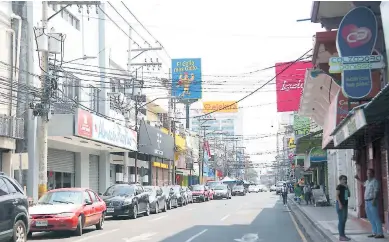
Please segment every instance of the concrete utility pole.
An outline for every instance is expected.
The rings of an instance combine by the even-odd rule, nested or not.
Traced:
[[[124,152],[123,155],[124,170],[123,175],[124,182],[128,182],[130,181],[129,176],[129,168],[128,170],[129,164],[129,152]],[[130,76],[131,76],[131,55],[132,39],[131,41],[132,29],[130,25],[129,27],[129,36],[130,38],[128,40],[128,55],[127,66],[127,70]],[[128,117],[126,118],[125,119],[126,124],[125,125],[128,129],[129,127],[130,110],[129,112],[128,110]],[[125,86],[128,86],[128,83],[126,83]],[[138,132],[137,135],[138,136],[139,136]],[[135,83],[136,82],[132,83],[135,84]],[[126,89],[125,89],[126,91],[128,90]],[[137,119],[137,117],[134,118]],[[135,169],[137,169],[136,166]]]
[[[176,108],[176,104],[175,99],[170,99],[168,100],[172,100],[173,108],[173,116],[174,114],[173,121],[173,136],[174,152],[176,151],[176,125],[175,120]],[[176,177],[176,168],[174,158],[172,162],[172,168],[173,184],[174,186],[177,182]]]
[[[39,146],[39,160],[38,193],[39,198],[47,192],[47,181],[48,183],[47,172],[48,138],[48,123],[49,119],[48,115],[50,111],[49,109],[50,93],[50,88],[48,84],[48,75],[47,77],[48,69],[48,60],[49,52],[48,54],[48,48],[41,52],[41,61],[40,59],[41,67],[41,84],[43,91],[42,100],[41,100],[44,111],[40,118],[39,131],[38,148]],[[42,25],[43,31],[46,31],[48,27],[48,2],[43,0],[42,5]]]
[[[172,111],[172,100],[173,99],[169,98],[168,103],[168,134],[171,135],[172,135],[172,123],[171,119]],[[175,178],[173,176],[174,160],[174,156],[172,161],[171,159],[169,162],[169,166],[168,183],[169,185],[173,185],[173,182]],[[171,83],[171,70],[169,67],[168,81],[169,86]],[[172,94],[172,89],[170,88],[168,88],[168,91],[170,98]],[[174,139],[174,151],[175,153],[175,141]],[[173,133],[173,138],[175,139],[175,133],[174,135]]]

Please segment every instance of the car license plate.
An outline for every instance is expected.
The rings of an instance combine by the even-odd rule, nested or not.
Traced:
[[[114,208],[107,208],[107,213],[113,213],[114,212]]]
[[[48,221],[46,220],[37,220],[35,224],[37,227],[47,227],[48,225]]]

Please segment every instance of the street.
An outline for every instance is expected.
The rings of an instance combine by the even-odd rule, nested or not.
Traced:
[[[292,218],[288,209],[283,206],[279,197],[273,192],[266,192],[264,193],[252,193],[245,196],[236,196],[229,200],[216,200],[208,202],[192,204],[155,215],[141,217],[135,220],[119,219],[115,220],[108,218],[104,225],[104,230],[100,231],[95,230],[94,227],[84,230],[84,235],[80,237],[74,237],[69,233],[36,233],[31,240],[52,242],[51,241],[71,242],[108,241],[114,242],[118,241],[129,242],[145,241],[154,242],[184,242],[217,241],[226,242],[230,241],[253,242],[257,241],[270,242],[288,241],[289,242],[306,242],[306,240]]]

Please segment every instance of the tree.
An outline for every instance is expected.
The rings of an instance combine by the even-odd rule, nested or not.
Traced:
[[[258,173],[255,169],[251,168],[248,168],[246,171],[246,179],[249,181],[256,181],[256,180],[258,177]]]

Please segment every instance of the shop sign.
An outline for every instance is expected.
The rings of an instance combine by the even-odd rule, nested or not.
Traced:
[[[385,67],[383,55],[372,55],[376,42],[378,30],[378,26],[376,17],[373,11],[366,7],[358,7],[353,9],[345,15],[340,24],[337,35],[337,49],[340,57],[330,57],[329,64],[330,66],[329,73],[342,73],[342,90],[345,96],[352,99],[361,99],[369,95],[373,88],[372,77],[372,69],[380,69]]]
[[[146,154],[171,160],[175,159],[174,158],[174,139],[170,135],[166,134],[157,128],[149,125],[142,122],[140,126],[139,132],[140,136],[139,145],[139,152]]]
[[[311,149],[309,153],[309,158],[310,162],[318,162],[327,161],[327,152],[324,150],[318,147],[315,147]]]
[[[106,119],[90,113],[82,109],[78,109],[76,116],[76,122],[75,135],[78,136],[83,137],[103,143],[126,149],[136,151],[137,149],[137,133],[134,131],[116,123]]]
[[[355,111],[355,112],[342,126],[334,135],[334,146],[336,147],[360,129],[366,125],[366,121],[363,109],[359,109]]]
[[[164,169],[168,169],[169,165],[168,167],[168,164],[163,163],[159,162],[154,162],[152,163],[153,167],[156,167]]]

